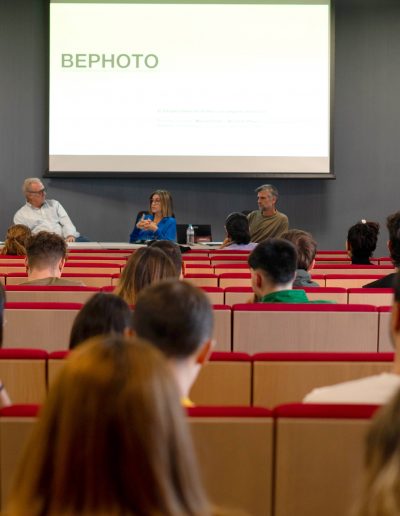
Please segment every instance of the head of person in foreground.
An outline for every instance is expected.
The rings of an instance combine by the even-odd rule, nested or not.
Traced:
[[[308,271],[312,269],[315,263],[315,259],[317,250],[317,245],[311,234],[305,231],[297,229],[291,229],[284,233],[281,238],[290,242],[295,246],[297,254],[297,269]]]
[[[133,329],[133,315],[129,306],[122,298],[110,293],[99,292],[92,296],[85,304],[78,313],[73,324],[70,335],[69,349],[73,349],[86,340],[92,337],[109,334],[131,336]]]
[[[182,398],[186,398],[203,364],[207,359],[212,348],[213,314],[212,307],[206,294],[199,288],[185,281],[171,280],[161,282],[144,289],[138,297],[134,313],[134,330],[138,336],[147,340],[159,349],[167,358],[170,366],[177,381]]]
[[[297,253],[293,244],[286,240],[275,238],[270,238],[258,244],[258,245],[251,253],[248,259],[248,263],[251,271],[251,281],[253,290],[256,296],[260,298],[270,293],[279,291],[292,289],[297,266]]]
[[[57,234],[44,231],[42,231],[31,236],[26,243],[26,264],[29,278],[60,277],[66,260],[67,252],[67,245],[64,239]]]
[[[123,298],[127,303],[131,305],[135,304],[139,292],[145,287],[162,280],[172,278],[178,278],[179,276],[172,259],[161,249],[152,246],[141,248],[131,255],[122,271],[118,286],[116,287],[115,294]]]
[[[145,341],[117,336],[92,338],[71,353],[51,388],[18,470],[10,497],[9,515],[83,515],[160,514],[169,516],[210,514],[208,503],[202,489],[191,441],[175,382],[161,353]]]
[[[239,244],[239,245],[243,244],[244,245],[250,243],[250,234],[248,218],[244,214],[237,212],[229,214],[225,221],[225,227],[227,236],[227,240],[231,243]]]

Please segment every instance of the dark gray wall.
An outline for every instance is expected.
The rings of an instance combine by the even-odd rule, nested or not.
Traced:
[[[387,214],[400,209],[399,188],[400,126],[400,2],[396,0],[336,0],[336,44],[334,157],[336,180],[274,180],[281,193],[280,209],[289,216],[292,227],[301,227],[313,233],[322,248],[343,248],[347,228],[361,218],[376,220],[383,224]],[[42,175],[47,166],[47,3],[42,0],[0,0],[0,172],[1,176],[0,239],[11,222],[13,214],[23,201],[19,187],[25,177]],[[207,179],[52,179],[46,181],[51,196],[62,202],[80,231],[94,239],[106,241],[127,240],[135,213],[146,206],[149,193],[157,187],[172,191],[178,221],[212,223],[215,239],[222,239],[224,218],[230,211],[255,208],[254,188],[260,184],[259,180]],[[383,227],[379,252],[384,252],[387,233]]]

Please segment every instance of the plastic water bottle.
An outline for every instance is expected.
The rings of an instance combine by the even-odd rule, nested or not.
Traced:
[[[190,224],[189,223],[186,233],[186,241],[187,245],[194,245],[194,230],[192,225]]]

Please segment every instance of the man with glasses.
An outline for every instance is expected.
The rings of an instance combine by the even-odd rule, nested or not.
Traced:
[[[34,234],[43,231],[55,233],[64,238],[66,242],[73,242],[80,237],[80,236],[64,208],[57,200],[46,200],[46,190],[43,184],[39,178],[26,178],[22,187],[27,203],[17,211],[14,217],[14,224],[22,224],[28,226]]]

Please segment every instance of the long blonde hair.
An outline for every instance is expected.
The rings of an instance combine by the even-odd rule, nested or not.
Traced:
[[[90,339],[71,353],[53,385],[20,465],[12,490],[7,514],[20,516],[58,515],[161,515],[165,516],[188,515],[208,516],[211,511],[201,485],[190,436],[175,382],[164,358],[158,350],[139,338],[129,339],[114,335]]]
[[[365,468],[363,490],[354,512],[355,516],[398,516],[400,512],[400,390],[388,404],[380,409],[368,432],[366,443]]]
[[[9,227],[7,231],[6,238],[4,245],[1,251],[1,255],[26,255],[26,243],[27,239],[31,236],[31,231],[29,227],[21,224],[17,224]]]
[[[178,278],[179,276],[172,260],[166,253],[159,248],[151,246],[138,249],[135,253],[131,255],[122,271],[119,282],[115,290],[115,294],[123,298],[128,304],[133,305],[136,301],[137,296],[142,289],[149,285],[161,280],[166,279]]]

